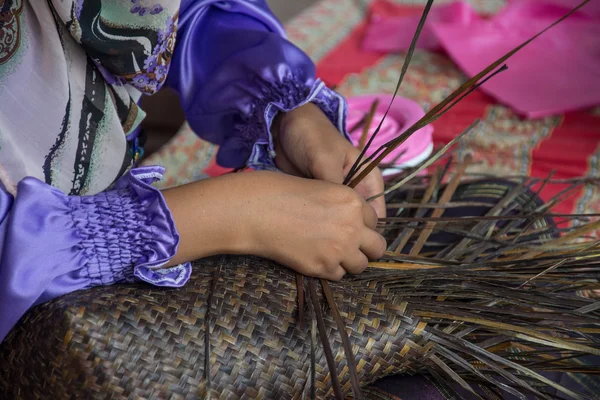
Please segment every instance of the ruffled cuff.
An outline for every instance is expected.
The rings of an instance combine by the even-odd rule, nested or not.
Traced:
[[[187,282],[191,274],[191,267],[189,263],[169,268],[159,269],[175,255],[179,241],[179,237],[170,213],[161,192],[149,185],[162,178],[163,171],[162,167],[145,167],[135,169],[118,181],[113,190],[100,193],[94,196],[78,197],[69,197],[68,202],[71,209],[74,226],[81,240],[79,244],[87,260],[85,267],[81,271],[82,277],[89,280],[88,287],[140,280],[157,286],[174,287],[181,287]]]
[[[179,237],[162,193],[149,185],[162,177],[163,169],[159,167],[135,168],[118,181],[113,189],[93,196],[72,197],[34,178],[26,178],[19,183],[17,195],[8,211],[5,205],[0,212],[0,240],[1,246],[0,273],[0,341],[25,312],[31,307],[71,292],[96,286],[126,282],[143,281],[157,286],[180,287],[187,282],[191,274],[191,264],[161,269],[177,252]],[[5,193],[0,192],[6,198],[12,197]]]
[[[266,87],[262,103],[256,104],[250,117],[244,119],[242,123],[235,127],[240,134],[240,139],[252,150],[247,162],[248,167],[259,170],[277,170],[274,159],[275,158],[274,143],[271,128],[276,115],[281,112],[286,113],[308,103],[313,103],[321,109],[338,130],[342,134],[349,140],[345,124],[347,113],[347,105],[345,100],[341,95],[330,89],[321,80],[316,80],[312,86],[308,86],[289,79],[278,84]],[[221,150],[225,158],[231,158],[227,153],[230,149],[225,146]]]
[[[159,167],[135,168],[118,181],[113,189],[92,196],[72,197],[34,178],[26,178],[19,183],[17,195],[13,201],[8,194],[0,191],[0,199],[8,200],[0,211],[0,241],[1,245],[0,274],[0,341],[30,307],[71,292],[96,286],[127,282],[142,281],[158,286],[179,287],[187,282],[191,274],[191,264],[161,269],[177,252],[179,237],[162,193],[149,185],[162,177],[163,169]],[[12,207],[8,211],[5,205],[12,202]]]

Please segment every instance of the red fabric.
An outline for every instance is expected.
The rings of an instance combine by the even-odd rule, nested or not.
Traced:
[[[207,169],[204,170],[204,173],[210,177],[217,177],[223,175],[227,173],[233,172],[233,169],[225,168],[222,167],[217,164],[214,156],[213,159],[210,165]]]
[[[587,111],[569,113],[563,116],[558,126],[530,150],[529,174],[534,177],[546,177],[551,171],[555,171],[554,179],[575,178],[589,174],[588,158],[598,150],[600,139],[600,116]],[[369,53],[362,50],[360,44],[367,25],[363,23],[358,26],[333,50],[318,63],[317,70],[320,77],[329,85],[336,85],[342,82],[347,75],[359,73],[381,60],[384,54]],[[446,115],[434,123],[434,140],[437,144],[446,143],[460,133],[476,119],[485,120],[490,107],[496,104],[492,98],[479,91],[469,96]],[[374,2],[370,12],[384,16],[411,15],[422,13],[422,7],[396,5],[380,0]],[[579,196],[575,195],[554,210],[558,213],[565,213],[573,211]],[[542,192],[542,197],[547,200],[560,191],[563,187],[551,185]],[[490,158],[495,154],[488,154]]]

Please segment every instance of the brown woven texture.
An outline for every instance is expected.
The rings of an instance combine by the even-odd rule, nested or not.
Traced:
[[[211,336],[211,371],[214,398],[301,398],[310,388],[310,332],[297,329],[297,309],[295,280],[291,272],[273,263],[255,258],[220,257],[197,263],[191,283],[181,290],[153,290],[141,285],[121,285],[76,292],[34,309],[7,338],[0,352],[0,387],[7,391],[7,398],[133,398],[206,398],[204,373],[204,341],[207,298],[215,270],[220,265],[220,276],[216,284],[212,303]],[[394,296],[374,284],[359,289],[348,284],[334,284],[336,299],[349,327],[347,331],[354,346],[363,382],[370,382],[381,376],[414,370],[420,358],[422,336],[414,335],[419,320],[410,318],[410,308],[394,300]],[[333,320],[327,317],[325,321],[339,370],[345,377],[347,370],[343,351]],[[330,391],[330,380],[322,350],[317,346],[317,387],[320,399]],[[341,376],[346,392],[350,389],[348,381]]]
[[[206,320],[209,326],[211,398],[236,399],[293,399],[309,397],[311,389],[311,339],[316,349],[315,387],[317,399],[332,397],[332,382],[322,343],[311,335],[312,310],[308,301],[305,307],[305,327],[300,330],[296,278],[293,272],[272,262],[252,257],[221,256],[196,262],[191,281],[182,289],[159,289],[140,284],[110,286],[75,292],[32,309],[11,332],[0,346],[0,397],[8,399],[65,398],[130,399],[202,399],[207,398],[206,359]],[[361,387],[389,375],[427,372],[439,378],[451,369],[467,379],[472,373],[460,366],[460,358],[473,362],[478,356],[465,344],[489,341],[491,332],[496,353],[506,357],[502,349],[518,340],[503,327],[496,329],[473,325],[482,336],[478,338],[467,325],[455,322],[455,318],[431,315],[422,320],[417,314],[447,312],[441,306],[450,301],[448,312],[460,316],[474,316],[488,321],[517,323],[524,327],[539,323],[534,314],[529,320],[505,311],[518,301],[518,310],[534,310],[537,305],[554,301],[543,286],[514,294],[514,299],[490,309],[477,309],[473,315],[464,306],[475,307],[488,297],[502,299],[506,297],[496,282],[523,281],[522,273],[494,278],[494,271],[453,272],[451,268],[427,270],[370,270],[357,277],[330,284],[352,346]],[[334,357],[337,375],[345,394],[352,393],[346,357],[337,326],[318,285],[326,332]],[[457,203],[469,198],[491,199],[490,207],[511,192],[514,183],[489,183],[460,185],[453,198]],[[589,299],[563,294],[557,316],[569,309],[580,309],[594,303]],[[525,191],[516,199],[530,210],[538,206]],[[585,321],[598,320],[597,311],[586,315]],[[586,278],[573,274],[573,285]],[[538,230],[546,226],[542,219],[536,225]],[[460,235],[450,241],[455,244],[462,239]],[[432,235],[431,241],[436,242],[441,237]],[[547,267],[541,265],[532,275]],[[505,205],[512,210],[512,202]]]

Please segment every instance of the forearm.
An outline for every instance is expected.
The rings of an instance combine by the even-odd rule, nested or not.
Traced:
[[[378,259],[384,252],[386,247],[385,240],[374,231],[377,224],[377,216],[373,208],[364,201],[355,191],[345,186],[318,180],[306,179],[279,173],[255,171],[224,176],[168,190],[163,193],[178,231],[180,242],[175,256],[171,261],[171,265],[219,254],[245,254],[267,258],[307,275],[339,280],[346,272],[359,273],[367,266],[368,259]]]
[[[253,193],[257,189],[251,187],[254,179],[246,179],[248,174],[235,174],[201,181],[163,191],[163,193],[180,236],[180,243],[175,257],[169,262],[170,266],[219,254],[251,254],[249,223],[254,201]]]

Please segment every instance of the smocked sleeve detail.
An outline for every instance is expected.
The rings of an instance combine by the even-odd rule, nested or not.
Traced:
[[[2,256],[0,260],[0,340],[30,307],[67,293],[96,286],[141,281],[158,286],[179,287],[185,284],[191,275],[190,263],[170,268],[161,268],[176,254],[179,237],[169,210],[161,192],[149,185],[162,177],[163,170],[159,167],[135,168],[118,181],[113,189],[93,196],[68,196],[36,179],[27,178],[20,182],[16,198],[2,192],[3,201],[0,236]]]

